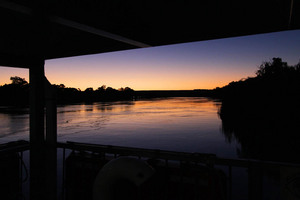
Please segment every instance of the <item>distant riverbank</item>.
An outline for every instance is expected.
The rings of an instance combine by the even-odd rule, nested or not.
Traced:
[[[135,91],[134,94],[136,98],[143,98],[147,99],[148,98],[167,97],[210,97],[214,96],[214,90],[198,89],[194,90],[149,90],[139,91]]]

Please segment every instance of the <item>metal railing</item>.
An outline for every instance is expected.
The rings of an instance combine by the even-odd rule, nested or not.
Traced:
[[[27,199],[28,193],[27,187],[29,183],[29,176],[28,163],[25,163],[24,158],[24,154],[28,155],[29,150],[30,146],[29,147],[29,142],[23,141],[15,141],[17,142],[12,142],[4,144],[0,144],[0,189],[1,199]]]
[[[160,188],[154,188],[157,192],[152,195],[152,199],[156,199],[153,195],[158,195],[160,199],[200,199],[204,197],[208,199],[284,199],[289,196],[297,195],[299,190],[296,185],[300,179],[300,165],[298,164],[254,160],[232,159],[220,158],[213,154],[190,153],[138,148],[104,145],[69,142],[64,143],[57,143],[57,147],[58,199],[76,199],[76,196],[71,193],[77,186],[74,180],[82,184],[89,183],[85,189],[91,196],[91,184],[93,184],[93,180],[103,165],[104,165],[110,160],[122,156],[129,156],[146,161],[157,170],[164,179],[158,178],[155,180],[161,183]],[[2,181],[2,189],[7,195],[8,199],[29,199],[29,155],[30,147],[29,142],[21,141],[0,145],[0,173]],[[86,195],[82,189],[74,192],[80,192],[77,199],[79,199],[81,195]],[[15,188],[15,190],[8,190],[8,185]],[[176,192],[173,195],[174,187]]]
[[[202,170],[215,169],[225,172],[218,175],[222,176],[224,174],[226,182],[225,185],[225,199],[267,199],[270,195],[270,190],[276,188],[278,193],[276,194],[272,191],[273,195],[275,195],[280,199],[279,195],[284,198],[285,183],[283,183],[282,175],[283,171],[287,172],[300,169],[300,165],[298,164],[263,161],[254,160],[232,159],[220,158],[213,154],[190,153],[158,150],[154,149],[147,149],[126,147],[105,145],[70,142],[58,143],[58,148],[63,148],[63,159],[66,160],[66,150],[80,154],[83,156],[88,153],[102,159],[109,159],[116,158],[120,156],[130,156],[154,162],[161,161],[166,168],[177,163],[180,175],[179,180],[183,180],[182,174],[187,173],[181,170],[186,166],[186,170],[190,170],[198,168]],[[270,188],[268,181],[269,176],[276,179],[277,183]],[[196,183],[200,181],[197,178],[193,181]],[[198,174],[199,170],[193,170]],[[65,170],[65,161],[63,167]],[[238,182],[244,182],[240,185]],[[64,172],[63,178],[65,178],[65,174]],[[293,177],[293,173],[289,174]],[[297,173],[295,171],[295,177]],[[220,178],[218,181],[222,181]],[[240,195],[236,193],[242,193]]]

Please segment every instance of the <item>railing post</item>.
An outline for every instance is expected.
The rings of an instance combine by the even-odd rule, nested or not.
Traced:
[[[229,175],[229,186],[228,191],[229,189],[228,193],[229,199],[232,199],[232,166],[230,165],[228,165]]]
[[[250,200],[258,200],[262,199],[263,189],[263,170],[261,165],[257,164],[251,164],[249,168],[248,169],[248,195]]]

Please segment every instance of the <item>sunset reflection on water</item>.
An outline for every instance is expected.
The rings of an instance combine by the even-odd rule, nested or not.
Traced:
[[[135,147],[189,152],[214,153],[221,156],[230,157],[236,157],[236,149],[239,145],[235,142],[229,144],[225,139],[222,133],[221,127],[222,123],[217,113],[221,103],[216,100],[206,98],[192,97],[178,97],[174,98],[159,98],[147,100],[108,102],[100,102],[89,104],[80,104],[60,106],[57,108],[58,114],[58,141],[71,141],[92,143],[108,145],[114,145]],[[9,132],[0,138],[2,140],[28,139],[29,130],[24,132],[20,121],[15,120],[13,125],[9,119],[6,125],[20,127],[19,132],[11,136],[9,129],[2,129],[1,132]]]

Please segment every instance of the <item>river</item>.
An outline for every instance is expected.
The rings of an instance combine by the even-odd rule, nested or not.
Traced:
[[[234,140],[229,143],[222,131],[222,122],[218,115],[218,110],[222,104],[219,101],[207,98],[193,97],[178,97],[174,98],[162,98],[147,100],[108,102],[98,102],[90,104],[79,104],[58,106],[57,110],[58,126],[58,141],[70,141],[91,143],[107,145],[113,145],[156,149],[189,152],[212,153],[220,157],[233,158],[237,158],[237,152],[240,148],[240,144]],[[16,112],[4,112],[0,113],[0,143],[4,143],[21,139],[25,140],[29,140],[29,115],[27,109]]]

